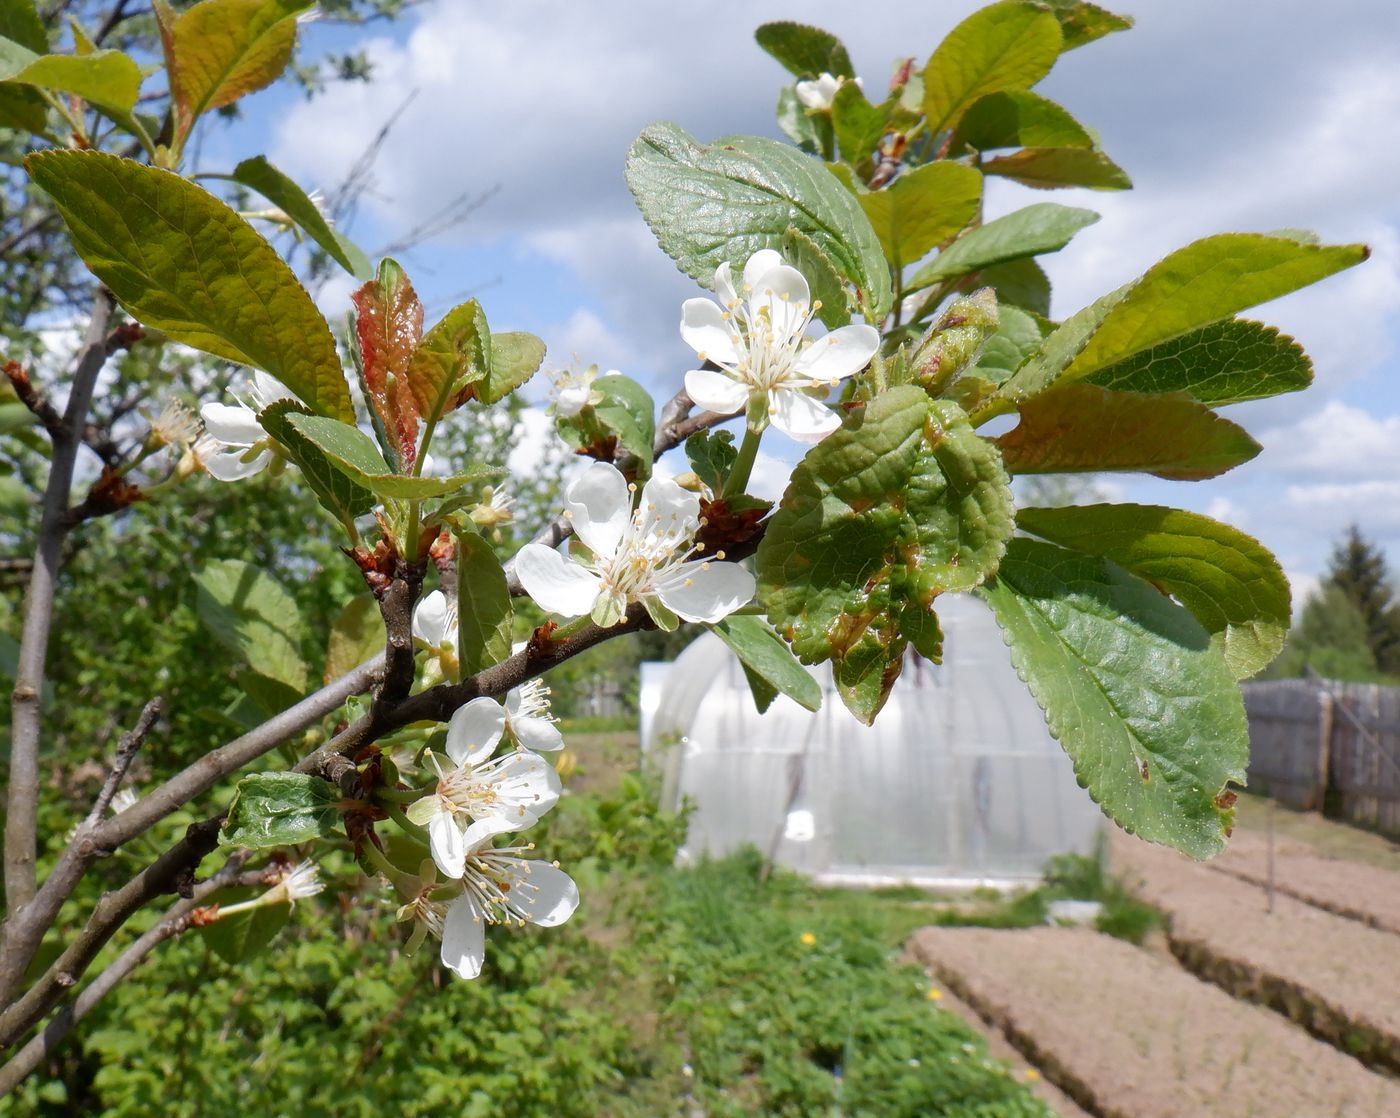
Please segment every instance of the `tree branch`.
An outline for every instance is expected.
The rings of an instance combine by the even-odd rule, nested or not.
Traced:
[[[79,994],[73,1003],[62,1008],[42,1031],[0,1068],[0,1098],[10,1092],[55,1051],[63,1039],[117,985],[122,981],[161,943],[179,934],[189,927],[189,916],[207,896],[230,884],[237,883],[249,852],[239,851],[213,876],[193,887],[190,897],[180,900],[167,911],[160,921],[131,944]]]
[[[113,297],[101,288],[94,297],[90,319],[59,430],[51,431],[53,451],[45,494],[37,550],[27,595],[12,705],[11,749],[4,851],[4,874],[7,909],[13,915],[34,897],[36,883],[36,817],[39,794],[38,759],[40,733],[40,704],[62,546],[68,531],[67,513],[76,453],[98,375],[111,351],[108,330],[114,308]]]
[[[383,655],[378,655],[262,725],[197,760],[117,816],[98,822],[93,828],[81,830],[60,857],[32,902],[21,911],[12,911],[0,937],[0,1006],[12,1001],[46,930],[93,862],[141,834],[228,775],[333,713],[351,696],[365,692],[377,683],[383,671]]]

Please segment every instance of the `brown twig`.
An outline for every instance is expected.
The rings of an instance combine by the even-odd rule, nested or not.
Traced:
[[[132,729],[123,735],[119,740],[112,766],[88,816],[79,830],[79,835],[90,832],[100,822],[111,803],[137,752],[157,720],[163,714],[163,704],[159,696],[147,702]]]

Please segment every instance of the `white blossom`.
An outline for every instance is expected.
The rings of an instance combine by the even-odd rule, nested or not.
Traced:
[[[592,386],[598,375],[596,366],[590,366],[581,372],[570,370],[561,370],[551,375],[551,394],[556,415],[565,418],[577,416],[585,407],[600,401],[601,397]],[[606,375],[614,375],[618,370],[609,370]]]
[[[290,394],[276,379],[261,371],[254,371],[245,384],[246,399],[235,396],[236,404],[206,403],[199,409],[207,431],[192,448],[198,464],[219,481],[234,481],[253,476],[267,466],[272,457],[272,441],[257,420],[258,413],[279,400],[292,398]]]
[[[458,647],[459,622],[455,603],[449,603],[447,596],[441,590],[435,590],[420,601],[414,610],[411,627],[413,637],[437,659],[443,675],[455,678],[459,668]]]
[[[765,393],[772,425],[800,442],[816,442],[840,427],[839,417],[810,392],[821,393],[862,369],[879,350],[879,332],[865,324],[843,326],[815,340],[805,335],[815,313],[806,279],[774,250],[764,249],[752,255],[743,270],[742,295],[734,289],[728,262],[721,264],[714,275],[717,299],[693,298],[683,303],[680,335],[700,356],[725,370],[690,370],[685,377],[686,392],[702,407],[727,414],[745,408],[752,394]]]
[[[593,462],[565,490],[564,505],[578,538],[592,555],[580,561],[543,545],[527,544],[516,557],[516,571],[524,589],[543,609],[569,618],[589,614],[600,626],[618,623],[631,602],[658,604],[689,622],[716,622],[752,600],[755,588],[754,576],[736,563],[698,558],[699,548],[692,542],[699,525],[699,497],[669,479],[654,477],[644,487],[638,507],[633,512],[630,487],[619,470],[609,463]]]
[[[449,722],[445,749],[455,768],[440,775],[434,791],[411,804],[406,814],[410,822],[427,827],[433,860],[447,878],[460,878],[467,850],[482,837],[526,829],[557,803],[562,786],[553,768],[535,753],[518,751],[490,760],[506,729],[506,710],[494,700],[482,696],[457,709]],[[464,827],[465,818],[474,821]]]
[[[172,397],[165,400],[157,417],[150,422],[150,443],[154,446],[172,446],[186,450],[200,437],[201,425],[198,419],[188,407],[178,399]]]
[[[489,836],[467,851],[461,879],[464,892],[447,906],[442,925],[441,962],[463,979],[474,979],[480,972],[484,961],[486,924],[522,925],[528,923],[551,928],[567,922],[579,904],[577,884],[555,864],[524,857],[531,846],[492,848]]]
[[[796,82],[795,91],[799,101],[807,108],[814,111],[825,111],[830,110],[835,97],[845,80],[852,80],[856,86],[863,88],[863,84],[860,78],[844,79],[823,71],[816,79]]]

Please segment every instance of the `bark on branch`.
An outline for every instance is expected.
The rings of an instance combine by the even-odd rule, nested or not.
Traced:
[[[60,425],[50,432],[53,450],[43,504],[38,544],[26,600],[12,704],[11,748],[4,855],[4,874],[7,912],[15,914],[34,897],[36,885],[36,815],[39,796],[38,761],[40,734],[40,705],[62,547],[69,528],[68,509],[75,460],[98,375],[112,350],[109,328],[115,304],[110,293],[100,288],[94,299],[89,323]]]

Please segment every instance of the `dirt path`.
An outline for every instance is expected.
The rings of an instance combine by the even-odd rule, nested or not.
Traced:
[[[1238,996],[1266,1004],[1368,1063],[1400,1071],[1400,937],[1283,895],[1277,896],[1272,914],[1267,911],[1265,890],[1226,873],[1203,867],[1170,850],[1118,834],[1109,845],[1116,866],[1126,872],[1143,898],[1169,914],[1168,937],[1174,954],[1188,967]],[[1333,866],[1340,883],[1347,865]],[[1246,849],[1236,860],[1242,862],[1255,856]],[[1380,873],[1367,867],[1349,867],[1357,872]]]
[[[1267,1010],[1238,1001],[1156,955],[1087,930],[1050,928],[1012,931],[927,928],[915,934],[911,950],[983,1017],[999,1025],[1025,1054],[1089,1111],[1107,1118],[1391,1118],[1400,1114],[1400,1084],[1370,1071]]]

